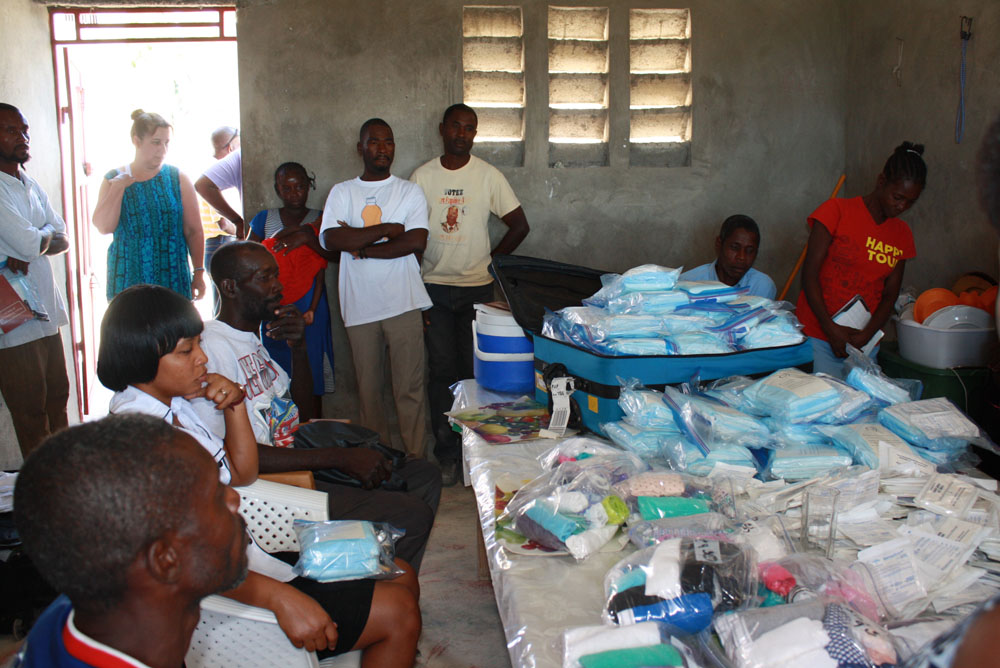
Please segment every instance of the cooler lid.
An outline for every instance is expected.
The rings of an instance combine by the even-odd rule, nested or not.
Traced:
[[[541,334],[545,308],[554,311],[570,306],[580,306],[583,300],[597,292],[602,286],[600,276],[609,272],[532,257],[512,255],[499,255],[494,257],[490,266],[490,272],[496,279],[510,307],[512,315],[520,326],[533,334]]]

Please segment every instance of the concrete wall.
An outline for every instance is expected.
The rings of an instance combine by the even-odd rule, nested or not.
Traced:
[[[928,166],[928,185],[918,202],[904,217],[913,229],[918,256],[907,264],[904,284],[920,290],[935,286],[950,287],[957,275],[976,269],[997,276],[996,237],[978,204],[973,171],[976,153],[987,126],[1000,112],[1000,89],[997,85],[996,63],[1000,61],[1000,43],[994,38],[1000,28],[1000,6],[994,0],[972,0],[960,3],[931,0],[891,0],[875,3],[858,0],[849,4],[849,45],[847,67],[850,74],[846,122],[847,136],[847,196],[869,193],[887,157],[903,139],[926,144],[925,159]],[[967,49],[966,110],[964,140],[955,143],[955,123],[959,97],[960,15],[974,16],[973,35]],[[904,42],[899,86],[891,71],[898,61],[898,38]]]
[[[0,23],[3,27],[3,38],[0,42],[0,100],[19,107],[30,125],[32,158],[26,168],[48,194],[56,211],[61,214],[61,175],[54,77],[48,25],[48,13],[45,7],[27,0],[7,0],[0,4]],[[0,468],[18,468],[21,458],[6,405],[0,399]],[[69,410],[71,423],[78,414],[75,385],[73,379],[69,344],[69,327],[62,329],[71,381],[71,396]],[[65,262],[60,256],[52,261],[57,281],[65,295]]]
[[[523,6],[527,97],[524,167],[503,169],[521,200],[533,231],[518,252],[614,271],[647,262],[689,266],[711,260],[713,239],[724,216],[739,212],[755,216],[765,232],[758,266],[782,284],[806,239],[804,216],[830,192],[844,165],[844,121],[848,81],[845,70],[847,17],[842,2],[787,3],[780,0],[692,0],[693,109],[692,167],[680,168],[628,168],[620,146],[613,146],[610,168],[549,169],[547,142],[546,3],[512,2]],[[318,188],[310,203],[320,208],[332,183],[359,175],[362,166],[355,150],[358,126],[370,116],[382,116],[393,126],[397,144],[394,173],[406,177],[418,165],[441,152],[437,126],[443,109],[462,98],[462,0],[388,0],[372,4],[339,0],[242,0],[238,5],[240,77],[246,212],[276,204],[271,184],[273,168],[284,160],[298,160],[316,172]],[[343,330],[337,330],[337,412],[349,415],[354,408],[354,380]],[[611,6],[612,66],[610,91],[628,91],[627,67],[615,69],[616,39],[627,38],[627,4],[591,3]],[[627,121],[623,130],[611,127],[611,136],[627,137]],[[629,6],[663,6],[639,1]]]

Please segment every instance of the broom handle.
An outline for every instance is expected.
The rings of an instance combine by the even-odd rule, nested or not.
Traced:
[[[800,270],[806,257],[808,246],[807,244],[803,249],[777,300],[783,301],[791,286],[795,277]],[[842,174],[839,179],[830,197],[831,200],[836,197],[846,178],[846,174]]]

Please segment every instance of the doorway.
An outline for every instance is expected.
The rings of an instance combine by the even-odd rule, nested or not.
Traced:
[[[236,39],[236,10],[232,6],[190,9],[50,9],[50,26],[57,86],[63,178],[63,205],[72,245],[67,258],[67,300],[70,313],[73,360],[81,420],[105,416],[111,393],[96,380],[96,363],[100,322],[106,307],[106,255],[112,236],[99,234],[90,223],[103,175],[132,161],[135,151],[130,139],[131,113],[136,109],[159,113],[174,127],[166,163],[176,166],[194,182],[213,159],[210,133],[219,126],[240,126]],[[204,318],[211,317],[211,296],[195,302]]]

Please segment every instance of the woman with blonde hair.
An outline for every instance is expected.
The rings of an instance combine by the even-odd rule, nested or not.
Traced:
[[[101,233],[115,235],[108,250],[106,294],[109,300],[130,285],[149,283],[170,288],[188,299],[200,299],[205,293],[204,240],[195,190],[190,179],[175,167],[164,163],[171,137],[172,126],[161,116],[138,109],[132,113],[131,139],[135,149],[135,158],[130,164],[108,171],[102,183],[93,217],[93,224]]]

